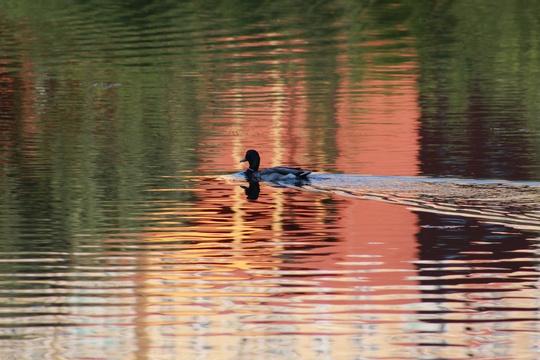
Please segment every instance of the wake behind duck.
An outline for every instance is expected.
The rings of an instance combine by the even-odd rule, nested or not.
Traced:
[[[254,187],[252,183],[265,182],[272,186],[296,188],[305,191],[312,191],[343,195],[360,199],[369,199],[405,205],[414,210],[449,214],[461,216],[482,218],[490,222],[500,222],[519,227],[538,230],[540,226],[540,182],[522,182],[499,180],[487,180],[421,177],[360,175],[313,173],[299,168],[275,167],[259,171],[260,155],[254,150],[248,150],[242,162],[247,161],[251,166],[244,172],[230,175],[229,179],[243,181],[248,180],[250,187],[244,187],[247,195],[249,188],[252,200],[258,197],[259,186]],[[256,192],[257,196],[252,196]]]

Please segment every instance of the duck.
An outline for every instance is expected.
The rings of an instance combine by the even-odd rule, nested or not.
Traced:
[[[275,182],[291,180],[299,181],[304,180],[308,180],[308,176],[312,171],[307,171],[300,168],[284,167],[279,166],[265,169],[263,170],[259,170],[260,160],[260,155],[256,150],[250,149],[246,153],[244,158],[239,161],[242,162],[249,162],[249,167],[244,173],[248,181],[258,181]]]

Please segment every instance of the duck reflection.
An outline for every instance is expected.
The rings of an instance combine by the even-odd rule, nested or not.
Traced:
[[[247,181],[249,185],[248,186],[242,185],[241,186],[244,190],[247,199],[253,201],[259,199],[260,189],[260,185],[259,181],[254,179],[247,174],[246,175]],[[299,187],[310,184],[310,181],[308,180],[295,179],[288,182],[272,183],[272,186],[277,187],[285,187],[294,186]]]
[[[248,181],[249,185],[250,186],[245,186],[243,185],[241,186],[244,190],[247,199],[253,201],[258,199],[260,191],[260,185],[258,181],[252,180]]]

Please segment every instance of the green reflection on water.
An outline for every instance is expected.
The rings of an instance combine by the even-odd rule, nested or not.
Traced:
[[[60,338],[80,356],[96,356],[87,345],[99,337],[135,341],[106,348],[118,351],[149,351],[148,338],[189,339],[191,347],[205,325],[215,337],[195,355],[220,349],[246,348],[246,331],[235,323],[253,314],[267,315],[250,334],[313,335],[313,321],[318,318],[330,345],[336,333],[349,344],[371,345],[375,357],[389,357],[370,336],[415,359],[414,347],[395,343],[407,328],[434,329],[423,319],[437,317],[443,298],[420,297],[416,279],[405,279],[407,298],[398,276],[387,272],[386,260],[400,274],[418,258],[433,261],[418,270],[456,272],[460,276],[450,281],[473,280],[453,261],[477,239],[482,256],[463,259],[463,268],[488,254],[507,253],[514,260],[531,240],[524,236],[507,252],[502,228],[484,230],[487,238],[501,239],[498,253],[474,233],[479,226],[458,226],[462,248],[456,249],[452,222],[441,224],[425,215],[418,238],[427,233],[436,243],[425,242],[416,255],[414,239],[402,235],[415,232],[414,215],[399,207],[409,219],[398,226],[387,203],[380,209],[378,232],[390,232],[412,252],[391,244],[399,259],[379,257],[388,248],[366,224],[348,219],[353,235],[342,255],[328,246],[341,247],[350,203],[362,209],[360,200],[264,187],[258,203],[246,203],[240,188],[206,176],[239,171],[236,155],[244,155],[246,142],[257,143],[268,153],[313,169],[340,173],[347,152],[345,135],[354,134],[353,141],[362,144],[378,133],[372,129],[386,125],[390,133],[396,125],[365,110],[373,102],[382,104],[378,114],[396,114],[395,108],[411,106],[410,117],[397,120],[417,124],[418,152],[407,158],[422,174],[540,180],[539,105],[538,2],[448,1],[188,1],[58,1],[6,0],[0,10],[0,230],[3,261],[2,272],[3,307],[20,306],[22,322],[5,317],[6,336],[18,337],[12,325],[43,340],[48,337],[23,322],[33,311],[44,332]],[[474,300],[464,296],[463,303],[452,298],[432,336],[444,335],[470,345],[473,333],[486,337],[485,327],[449,326],[445,319],[493,316],[493,325],[506,318],[492,302],[494,311],[464,311]],[[536,299],[533,248],[521,279],[507,271],[499,280],[488,263],[489,283],[511,279],[524,293],[509,299]],[[254,284],[261,297],[283,302],[281,312],[303,314],[281,325],[271,318],[276,311],[252,296]],[[377,257],[382,276],[364,288],[360,282],[373,275],[373,262],[346,259],[350,255]],[[437,357],[471,356],[466,345],[435,347]],[[394,140],[383,138],[373,151],[383,163]],[[290,288],[297,265],[303,275],[315,274],[313,281]],[[414,99],[414,105],[384,100],[403,93]],[[353,154],[350,168],[364,170],[362,154]],[[331,269],[341,266],[361,266],[361,275]],[[506,322],[506,336],[529,326]],[[379,300],[393,297],[404,300],[403,306],[383,304]],[[205,313],[220,314],[214,325],[200,318]],[[62,316],[50,319],[40,314],[41,307]],[[427,278],[428,285],[441,291],[440,280]],[[494,331],[493,344],[511,344],[496,338],[504,332]],[[217,299],[209,308],[200,309],[207,297]],[[403,344],[423,343],[425,331],[418,337]],[[142,305],[132,308],[110,307],[114,303]],[[43,289],[60,308],[48,306]],[[383,295],[366,295],[373,284]],[[298,290],[291,307],[285,295]],[[119,336],[119,323],[126,334],[134,329],[135,335]],[[267,272],[257,281],[253,268]],[[76,324],[100,324],[104,326],[79,328]],[[58,331],[58,325],[66,325],[72,333]],[[277,323],[279,330],[260,330]],[[176,329],[169,322],[176,311]],[[250,296],[236,303],[241,292]],[[328,355],[344,351],[336,346]],[[492,351],[482,345],[475,352]],[[462,294],[470,292],[465,281]]]
[[[471,177],[490,178],[539,179],[540,169],[537,165],[540,158],[540,106],[537,100],[540,89],[540,83],[537,79],[540,58],[537,40],[540,24],[537,15],[537,2],[531,2],[524,6],[512,2],[460,1],[438,5],[433,3],[419,8],[414,20],[414,33],[417,38],[421,73],[419,83],[422,110],[420,131],[424,139],[420,157],[424,164],[423,173],[428,174],[458,175]]]
[[[191,175],[205,173],[196,167],[205,160],[217,160],[220,148],[206,138],[219,135],[229,127],[237,99],[225,96],[236,88],[275,86],[274,72],[288,87],[303,84],[301,96],[307,103],[306,149],[309,154],[316,154],[319,168],[328,169],[340,156],[336,114],[344,93],[359,102],[363,92],[375,92],[364,84],[367,66],[387,67],[393,71],[378,71],[372,80],[386,81],[382,91],[393,91],[387,80],[417,71],[421,125],[419,131],[421,172],[425,174],[532,179],[539,179],[538,79],[538,63],[536,2],[523,3],[479,1],[467,1],[427,3],[422,1],[384,2],[357,1],[293,2],[164,2],[6,1],[2,13],[2,118],[6,126],[2,140],[5,179],[3,206],[15,210],[2,220],[7,224],[34,224],[39,219],[57,219],[59,229],[99,228],[97,221],[107,222],[110,203],[114,204],[117,219],[129,218],[135,204],[149,200],[148,188],[181,186],[178,182],[164,177],[186,172]],[[390,67],[416,61],[417,68],[402,70]],[[216,173],[233,171],[225,164],[212,169]],[[177,198],[193,199],[193,195],[178,192]],[[218,127],[209,128],[206,124],[214,122]],[[263,108],[268,104],[264,101],[256,105]]]

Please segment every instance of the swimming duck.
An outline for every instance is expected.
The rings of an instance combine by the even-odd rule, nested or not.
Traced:
[[[248,162],[249,166],[245,173],[248,180],[253,181],[262,181],[273,182],[287,180],[307,180],[307,177],[312,171],[306,171],[300,168],[282,167],[275,167],[269,168],[259,171],[260,159],[259,153],[255,150],[248,150],[245,155],[245,157],[239,162]]]

